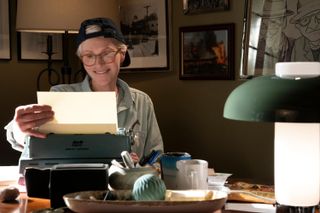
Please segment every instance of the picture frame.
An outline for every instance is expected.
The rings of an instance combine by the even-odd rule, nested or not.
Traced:
[[[234,80],[234,23],[227,23],[225,24],[221,24],[200,26],[182,27],[179,29],[180,37],[180,74],[179,78],[183,80]]]
[[[120,16],[121,30],[125,37],[128,45],[128,50],[131,61],[130,66],[121,68],[121,72],[138,72],[161,71],[167,70],[169,67],[169,48],[168,44],[169,40],[168,25],[168,0],[137,0],[133,1],[127,0],[120,0]]]
[[[182,0],[183,4],[183,13],[186,14],[197,14],[204,13],[221,11],[225,11],[230,9],[230,0],[207,0],[203,1],[195,0]]]
[[[54,60],[62,60],[63,58],[63,34],[57,33],[50,34],[48,33],[43,33],[23,32],[18,32],[17,35],[18,46],[17,44],[18,52],[18,59],[21,60],[48,60],[48,55],[46,54],[48,46],[47,42],[48,36],[49,35],[53,36],[52,37],[52,51],[53,53],[51,59]]]
[[[0,0],[0,60],[10,60],[11,58],[11,54],[10,35],[10,17],[9,4],[9,0]]]
[[[319,27],[309,26],[314,19],[318,16],[320,8],[320,1],[304,1],[292,0],[288,1],[282,0],[274,1],[252,0],[246,0],[246,8],[244,16],[244,34],[242,43],[241,58],[240,78],[250,78],[263,75],[275,75],[275,64],[278,62],[303,61],[320,61],[320,34]]]

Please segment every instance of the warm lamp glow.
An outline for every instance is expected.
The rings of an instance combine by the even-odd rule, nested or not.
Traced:
[[[320,187],[319,182],[319,177],[320,160],[319,156],[320,148],[320,124],[314,123],[275,123],[275,184],[275,193],[277,202],[283,205],[296,206],[314,206],[318,204],[320,199],[319,192]]]
[[[282,62],[276,64],[276,76],[261,76],[247,81],[232,91],[225,104],[224,111],[224,117],[230,119],[246,121],[267,122],[275,122],[275,138],[274,143],[275,155],[274,163],[275,173],[275,195],[277,203],[288,208],[291,213],[300,212],[311,212],[319,204],[320,198],[320,107],[320,62]]]
[[[48,32],[63,33],[67,31],[71,33],[77,32],[82,21],[89,18],[102,17],[107,17],[111,19],[120,26],[119,5],[119,0],[17,0],[17,14],[16,27],[17,31],[38,32]]]
[[[16,31],[22,32],[49,33],[47,41],[48,68],[40,72],[37,81],[37,90],[41,90],[40,85],[41,77],[44,73],[48,72],[48,81],[51,86],[60,83],[72,83],[71,80],[72,71],[69,65],[68,48],[68,34],[73,33],[77,33],[82,22],[87,19],[101,17],[111,18],[115,24],[120,28],[120,13],[119,0],[17,0]],[[51,64],[52,47],[52,42],[51,33],[61,33],[63,36],[63,66],[61,69],[61,74],[53,75],[51,74],[53,70],[49,67]],[[58,76],[53,81],[52,76]]]

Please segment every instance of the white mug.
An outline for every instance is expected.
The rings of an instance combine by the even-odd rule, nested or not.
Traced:
[[[177,183],[177,188],[181,190],[192,189],[208,189],[208,185],[207,181],[208,177],[208,162],[204,160],[196,159],[191,159],[189,160],[181,160],[177,161],[178,176]]]

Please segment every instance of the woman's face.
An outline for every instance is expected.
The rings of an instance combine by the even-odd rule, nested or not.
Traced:
[[[83,63],[85,69],[87,73],[91,78],[91,82],[93,87],[99,85],[99,88],[104,87],[111,88],[115,86],[122,61],[124,60],[124,53],[120,52],[118,48],[112,41],[113,40],[109,38],[99,37],[89,39],[85,40],[81,45],[80,57]]]

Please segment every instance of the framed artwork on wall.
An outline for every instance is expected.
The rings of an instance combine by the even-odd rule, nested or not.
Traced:
[[[231,9],[230,8],[230,0],[201,0],[203,1],[195,0],[182,0],[183,2],[183,10],[184,14],[197,14],[209,12],[223,11]]]
[[[9,4],[9,0],[0,0],[0,59],[4,59],[7,60],[11,59],[10,38],[10,21]]]
[[[180,79],[225,80],[234,80],[234,26],[233,22],[228,24],[222,24],[202,26],[184,27],[180,27]]]
[[[275,73],[275,65],[277,62],[292,61],[320,61],[320,1],[316,0],[270,0],[266,1],[262,0],[246,0],[246,9],[244,18],[245,30],[242,46],[242,51],[240,77],[245,78],[250,78],[254,76],[265,75],[271,75]]]
[[[168,36],[167,0],[137,0],[133,1],[127,0],[120,0],[120,10],[121,30],[126,38],[128,46],[128,50],[131,60],[130,66],[122,68],[121,72],[142,72],[168,69],[169,65]]]
[[[17,34],[18,46],[18,59],[21,60],[48,60],[48,55],[46,54],[48,46],[48,45],[47,41],[49,33],[40,33],[22,32],[18,32]],[[63,56],[62,34],[51,34],[52,36],[52,50],[53,54],[52,56],[52,60],[62,60]]]

